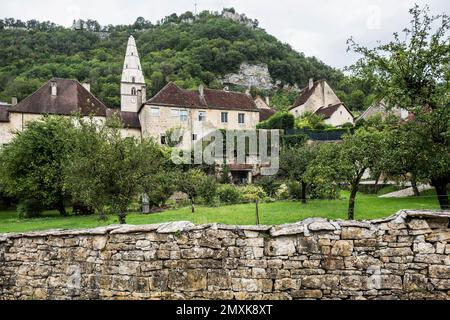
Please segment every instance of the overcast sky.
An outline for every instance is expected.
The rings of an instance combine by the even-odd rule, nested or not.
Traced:
[[[450,12],[450,2],[446,0],[310,0],[247,0],[243,1],[229,0],[38,0],[0,0],[0,18],[11,17],[23,20],[37,19],[42,21],[47,20],[69,27],[74,19],[95,19],[101,24],[132,24],[139,15],[153,22],[169,14],[195,10],[195,3],[198,11],[207,10],[220,11],[225,7],[233,7],[240,13],[244,13],[252,19],[258,19],[262,28],[282,41],[288,43],[295,49],[308,55],[313,55],[330,65],[341,68],[354,62],[357,57],[346,52],[346,39],[352,35],[359,43],[372,45],[378,40],[389,40],[394,31],[401,31],[409,22],[408,8],[412,7],[415,2],[421,5],[428,3],[433,13]]]

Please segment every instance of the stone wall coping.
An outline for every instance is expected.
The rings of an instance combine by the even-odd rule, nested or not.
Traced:
[[[404,223],[406,218],[450,218],[450,211],[414,210],[402,210],[388,217],[380,219],[359,221],[339,220],[331,220],[323,218],[308,218],[295,223],[272,226],[264,225],[250,225],[246,226],[234,225],[228,225],[215,223],[199,225],[195,225],[191,222],[187,221],[180,221],[157,224],[141,225],[113,225],[89,229],[77,229],[73,230],[61,229],[53,229],[49,230],[17,233],[8,233],[0,234],[0,242],[5,242],[9,239],[20,238],[52,237],[67,236],[121,234],[152,232],[165,234],[208,229],[219,230],[240,231],[269,232],[271,236],[275,237],[298,234],[303,234],[307,235],[311,232],[339,230],[342,227],[350,227],[371,228],[378,224],[390,222],[395,223]]]

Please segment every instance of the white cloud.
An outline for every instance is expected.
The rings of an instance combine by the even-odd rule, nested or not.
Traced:
[[[223,7],[234,7],[238,11],[260,21],[260,26],[282,41],[288,43],[295,49],[309,55],[314,55],[326,63],[336,67],[342,67],[355,61],[356,57],[346,52],[346,41],[351,35],[359,42],[369,45],[374,45],[376,40],[389,40],[393,32],[402,30],[410,21],[408,10],[416,1],[420,6],[428,3],[434,13],[448,12],[449,7],[446,0],[404,0],[400,1],[384,0],[302,0],[298,1],[294,0],[189,0],[126,0],[42,0],[38,1],[28,0],[0,0],[0,18],[11,17],[26,20],[35,18],[39,20],[49,20],[68,27],[75,18],[94,19],[103,24],[132,24],[139,15],[154,22],[174,12],[181,13],[188,10],[193,11],[195,2],[199,11],[206,10],[221,11]]]

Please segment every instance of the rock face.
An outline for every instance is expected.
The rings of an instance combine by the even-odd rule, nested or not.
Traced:
[[[247,87],[256,87],[260,89],[266,90],[270,90],[274,88],[273,80],[270,75],[267,65],[263,64],[257,65],[253,65],[246,63],[242,63],[239,72],[235,74],[229,74],[225,76],[222,80],[222,84],[230,84],[242,86]]]
[[[308,219],[294,224],[274,227],[254,226],[239,227],[213,224],[196,227],[188,222],[181,222],[141,226],[113,226],[88,230],[58,230],[19,234],[0,234],[0,299],[282,299],[450,299],[450,231],[449,226],[450,212],[430,212],[402,211],[389,218],[371,221],[330,221],[323,219]]]

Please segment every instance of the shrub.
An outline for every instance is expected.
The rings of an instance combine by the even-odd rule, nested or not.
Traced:
[[[295,128],[294,127],[295,119],[293,115],[289,112],[285,111],[281,111],[276,113],[266,120],[261,122],[257,125],[257,129],[281,129],[286,130]]]
[[[35,199],[24,199],[26,200],[21,200],[18,206],[17,207],[18,216],[21,218],[31,218],[40,216],[43,210],[43,206],[42,206],[41,202]]]
[[[267,195],[271,197],[275,196],[276,192],[277,192],[281,185],[281,183],[274,178],[269,176],[264,176],[262,177],[256,181],[256,185],[262,188]]]
[[[301,195],[302,187],[300,183],[296,181],[290,181],[287,183],[288,191],[289,189],[289,194],[292,199],[301,199]]]
[[[347,122],[343,124],[342,127],[344,129],[350,129],[354,128],[354,127],[353,123],[349,122]]]
[[[239,203],[240,199],[240,195],[239,191],[234,185],[230,184],[219,185],[217,192],[218,195],[221,203],[232,204]]]
[[[305,134],[294,134],[292,135],[286,135],[282,136],[284,143],[287,147],[291,147],[306,144],[304,143],[308,140],[308,136]]]
[[[257,200],[263,200],[268,197],[267,196],[267,195],[263,188],[259,186],[253,185],[246,185],[238,187],[239,194],[240,194],[241,201],[246,203],[250,202],[254,202]]]
[[[209,205],[213,205],[218,202],[215,200],[217,193],[217,183],[215,178],[210,176],[203,181],[203,183],[200,188],[199,195],[202,197],[204,204]]]
[[[275,198],[279,200],[284,200],[289,199],[290,195],[288,186],[286,184],[282,184],[278,189],[275,194]]]

